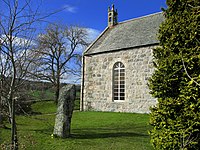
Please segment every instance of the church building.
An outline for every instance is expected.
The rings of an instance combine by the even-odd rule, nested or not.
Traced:
[[[157,13],[121,22],[118,22],[118,13],[113,4],[112,8],[108,8],[108,26],[100,35],[84,52],[83,57],[81,101],[81,110],[86,111],[90,110],[97,111],[124,112],[149,113],[149,107],[154,105],[158,102],[149,94],[148,81],[154,71],[153,62],[153,49],[158,46],[159,42],[157,38],[158,34],[159,26],[164,20],[164,17],[162,13]]]

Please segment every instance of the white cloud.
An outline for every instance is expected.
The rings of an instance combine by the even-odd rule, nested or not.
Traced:
[[[80,84],[81,80],[80,77],[73,75],[66,75],[68,76],[63,79],[61,79],[61,82],[64,83],[79,84]]]
[[[86,30],[88,34],[88,40],[89,42],[93,42],[100,34],[101,32],[98,30],[90,28],[86,28]]]
[[[13,45],[18,46],[22,46],[20,47],[24,46],[25,47],[30,46],[36,44],[32,41],[34,40],[23,38],[13,36],[13,40],[12,41]],[[2,41],[8,42],[8,39],[6,35],[2,35],[0,38],[1,42]]]
[[[77,12],[77,8],[73,6],[67,4],[65,5],[64,6],[65,11],[72,13],[76,13]]]

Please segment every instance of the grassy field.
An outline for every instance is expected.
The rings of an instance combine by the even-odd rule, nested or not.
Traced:
[[[148,114],[138,114],[122,113],[100,112],[83,112],[75,111],[73,115],[72,122],[72,137],[68,139],[51,138],[51,135],[53,131],[55,116],[56,108],[53,102],[50,101],[46,102],[39,102],[32,105],[33,111],[36,112],[35,115],[27,116],[17,116],[18,135],[19,137],[20,149],[35,150],[151,150],[152,148],[149,142],[149,137],[147,132],[150,128],[147,123],[149,118]],[[1,149],[4,149],[9,142],[10,133],[10,129],[0,129],[0,141]]]

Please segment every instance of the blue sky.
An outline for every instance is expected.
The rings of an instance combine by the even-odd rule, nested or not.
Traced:
[[[166,7],[165,0],[31,0],[31,4],[30,6],[33,10],[40,6],[39,10],[41,14],[48,14],[57,10],[62,10],[46,19],[45,17],[45,21],[53,23],[59,23],[65,25],[77,25],[89,29],[90,38],[95,39],[107,26],[107,15],[108,7],[114,4],[116,9],[118,10],[118,20],[119,22],[147,15],[161,11],[161,7]],[[39,30],[37,32],[43,32],[46,25],[44,22],[44,24],[40,24],[35,27]],[[7,10],[5,10],[5,5],[3,5],[1,0],[0,7],[0,12],[7,14]],[[19,0],[19,5],[23,5],[25,0]]]
[[[107,10],[109,5],[110,7],[113,3],[118,10],[118,18],[119,22],[122,21],[142,16],[154,13],[159,12],[161,11],[161,7],[166,7],[165,0],[43,0],[44,9],[48,11],[50,11],[63,8],[63,7],[67,8],[65,10],[60,12],[49,18],[52,21],[61,22],[59,23],[68,24],[76,24],[84,27],[89,28],[95,29],[101,32],[102,31],[106,28],[107,24]]]

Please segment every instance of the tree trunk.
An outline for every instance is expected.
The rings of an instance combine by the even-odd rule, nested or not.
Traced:
[[[18,150],[18,145],[17,132],[17,128],[15,118],[15,99],[16,101],[15,97],[13,100],[12,98],[12,107],[11,122],[11,143],[12,141],[11,145],[11,149],[14,150]]]
[[[3,123],[3,115],[1,113],[0,111],[0,128]]]
[[[56,106],[58,103],[59,96],[60,90],[60,82],[59,84],[57,83],[56,87],[55,96],[55,100]]]
[[[59,95],[60,91],[60,71],[58,70],[56,78],[56,86],[55,99],[55,103],[58,104]],[[59,67],[58,65],[57,67]],[[59,63],[58,62],[58,64],[59,64]]]
[[[3,122],[3,116],[1,111],[2,109],[2,105],[1,94],[0,97],[0,128]]]
[[[17,132],[17,128],[15,118],[15,104],[16,98],[14,98],[14,94],[16,81],[16,68],[15,63],[14,56],[11,57],[13,67],[13,71],[12,80],[10,84],[10,87],[8,95],[9,109],[12,109],[10,110],[11,124],[11,150],[18,150],[18,143]]]
[[[56,86],[55,99],[55,103],[58,104],[59,92],[59,88],[60,87]]]

